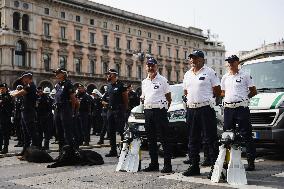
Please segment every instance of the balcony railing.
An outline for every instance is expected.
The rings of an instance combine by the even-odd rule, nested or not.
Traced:
[[[75,40],[74,42],[74,46],[79,47],[83,47],[83,42],[81,41]]]
[[[52,37],[49,35],[42,35],[42,40],[44,41],[51,42],[52,41]]]
[[[114,50],[115,53],[121,53],[121,48],[117,47],[115,47]]]
[[[102,45],[101,48],[102,51],[109,51],[109,46],[105,45]]]
[[[172,57],[167,56],[166,59],[168,61],[172,61]]]
[[[180,61],[180,58],[175,58],[175,62],[178,63],[180,63],[181,59]]]
[[[89,43],[89,48],[92,49],[96,50],[97,48],[96,44],[94,43]]]
[[[67,39],[65,38],[61,38],[59,41],[60,44],[67,45],[68,43]]]
[[[163,60],[163,56],[162,55],[158,55],[157,58],[159,60]]]
[[[133,55],[133,50],[127,49],[126,52],[126,54],[131,55]]]

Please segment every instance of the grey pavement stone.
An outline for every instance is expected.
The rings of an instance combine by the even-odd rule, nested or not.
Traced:
[[[224,183],[213,185],[209,182],[206,176],[210,169],[211,168],[201,168],[202,175],[194,178],[191,182],[187,180],[172,179],[162,178],[168,174],[162,174],[158,172],[148,173],[140,172],[136,173],[116,172],[114,171],[118,160],[118,158],[104,158],[106,164],[99,166],[74,166],[51,169],[46,168],[46,164],[38,164],[19,161],[16,156],[1,158],[0,161],[0,188],[10,189],[47,188],[53,189],[76,188],[80,189],[95,188],[133,188],[137,189],[160,188],[162,189],[167,188],[207,188],[211,189],[220,188],[232,188],[228,184]],[[284,178],[273,176],[284,171],[284,161],[278,158],[274,159],[271,155],[267,159],[261,160],[256,163],[256,171],[248,172],[247,177],[250,185],[257,185],[257,189],[263,187],[264,189],[273,188],[284,188]],[[172,160],[173,169],[178,175],[189,167],[181,162],[187,158],[183,157],[181,158],[176,158]],[[148,151],[142,151],[142,168],[146,166],[150,163]],[[108,147],[101,148],[92,148],[96,151],[104,156],[111,149]],[[55,144],[51,144],[51,156],[55,158],[58,154],[57,150],[58,146]],[[21,151],[21,148],[17,148],[11,147],[10,151],[12,155]],[[95,146],[96,142],[98,141],[98,137],[92,136],[91,148]],[[162,168],[163,163],[163,159],[159,158],[160,168]],[[11,141],[11,146],[16,143],[12,140]]]

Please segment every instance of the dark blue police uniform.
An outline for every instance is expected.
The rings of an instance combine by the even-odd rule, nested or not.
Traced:
[[[21,95],[20,97],[16,97],[14,103],[14,109],[13,113],[14,121],[14,125],[16,132],[16,134],[18,142],[15,146],[16,147],[22,147],[23,145],[23,134],[21,122],[21,109],[23,101],[23,97]]]
[[[108,121],[107,116],[108,108],[105,106],[103,106],[101,111],[101,115],[102,117],[103,123],[100,135],[100,139],[98,143],[99,144],[103,144],[104,142],[104,137],[107,132],[107,137],[109,137]],[[109,97],[107,91],[103,94],[102,101],[105,101],[107,104],[109,101]]]
[[[51,137],[51,131],[53,123],[52,106],[52,101],[53,101],[50,97],[45,94],[40,95],[42,96],[38,96],[37,103],[37,117],[38,123],[39,129],[38,127],[39,133],[39,142],[40,146],[41,146],[43,139],[43,135],[44,137],[44,145],[45,149],[49,149],[49,141]]]
[[[126,112],[122,94],[123,93],[127,90],[126,86],[120,81],[117,81],[117,82],[113,84],[109,84],[108,87],[107,93],[109,98],[109,104],[108,108],[109,108],[107,113],[108,125],[110,137],[111,153],[115,154],[117,153],[116,148],[116,132],[120,132],[119,133],[123,139],[123,134],[125,122],[125,112]]]
[[[90,129],[91,131],[90,122],[90,118],[92,101],[91,97],[85,92],[81,93],[78,93],[77,96],[78,99],[80,104],[79,111],[79,121],[80,127],[82,130],[84,145],[89,145],[90,139]]]
[[[73,127],[72,118],[73,112],[71,103],[70,98],[70,94],[74,93],[74,90],[73,85],[70,80],[65,79],[65,80],[58,83],[55,86],[56,93],[55,94],[55,107],[56,105],[55,112],[55,121],[58,137],[60,151],[64,145],[67,145],[74,146],[73,135]]]
[[[35,85],[32,81],[32,83],[25,85],[24,85],[23,89],[25,90],[27,94],[23,96],[23,104],[21,114],[23,131],[24,141],[24,150],[31,145],[31,143],[35,146],[39,146],[38,141],[38,134],[35,122],[36,116],[36,107],[37,93],[36,95],[37,90]]]
[[[7,153],[8,151],[9,140],[10,134],[11,121],[10,120],[12,113],[13,107],[12,98],[7,91],[6,93],[0,94],[0,147],[1,153]],[[0,87],[7,87],[7,85],[5,84],[0,84]],[[4,145],[3,151],[2,152],[2,147],[3,143]]]

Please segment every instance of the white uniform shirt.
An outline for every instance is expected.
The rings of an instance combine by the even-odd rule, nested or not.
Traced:
[[[249,87],[253,87],[254,85],[251,76],[244,72],[240,70],[239,71],[239,72],[234,75],[227,73],[222,77],[221,84],[221,89],[225,91],[225,95],[224,102],[230,103],[232,102],[236,102],[243,101],[248,99],[249,89]]]
[[[203,66],[196,74],[193,72],[193,68],[186,72],[184,76],[183,85],[184,90],[187,90],[187,102],[188,104],[193,103],[200,103],[204,102],[211,101],[211,100],[213,96],[213,87],[220,85],[220,82],[215,71],[207,66]]]
[[[166,94],[170,92],[169,88],[169,84],[166,78],[157,73],[156,77],[152,80],[148,77],[143,80],[142,83],[142,93],[141,98],[144,98],[144,104],[160,104],[161,102],[165,102],[167,101],[165,95]]]

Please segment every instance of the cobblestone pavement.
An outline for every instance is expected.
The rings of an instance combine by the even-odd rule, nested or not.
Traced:
[[[201,169],[201,176],[195,177],[182,177],[181,172],[187,169],[187,165],[185,165],[181,162],[187,158],[185,157],[173,159],[173,164],[174,174],[162,174],[158,172],[148,173],[140,172],[136,173],[114,172],[118,159],[116,158],[104,158],[106,164],[99,166],[74,166],[51,169],[46,168],[47,164],[39,164],[20,161],[14,155],[22,149],[11,147],[8,154],[4,157],[0,158],[0,188],[10,189],[14,188],[21,189],[36,188],[67,189],[76,188],[80,189],[95,188],[133,188],[138,189],[159,188],[163,189],[168,188],[207,188],[211,189],[218,188],[261,188],[265,189],[278,188],[284,188],[284,158],[272,153],[265,155],[261,154],[256,161],[256,171],[247,173],[248,181],[248,185],[243,187],[237,187],[231,186],[226,183],[221,183],[215,184],[210,182],[206,177],[210,169],[207,167]],[[143,157],[142,168],[148,165],[149,161],[149,156],[147,151],[143,151],[142,155]],[[108,151],[110,147],[92,148],[104,156]],[[57,146],[53,144],[51,147],[51,154],[54,158],[59,154],[56,151]],[[98,141],[98,137],[92,136],[91,146],[94,147],[94,144]],[[15,142],[11,140],[11,146],[14,146]],[[160,163],[162,166],[162,157]]]

